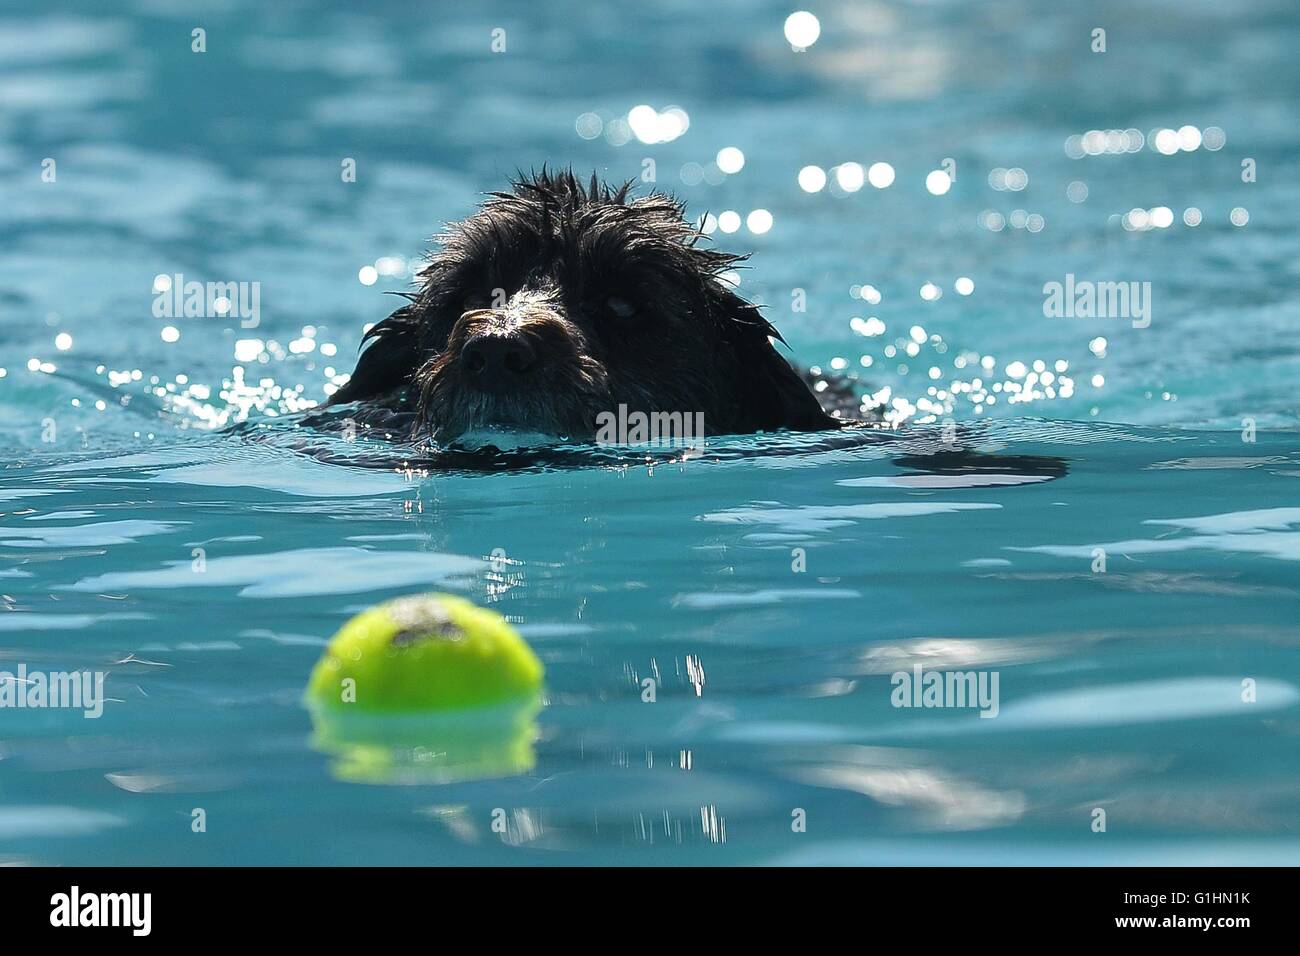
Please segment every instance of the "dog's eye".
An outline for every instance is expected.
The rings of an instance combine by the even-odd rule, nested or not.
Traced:
[[[622,319],[627,319],[633,317],[636,313],[636,308],[634,304],[623,298],[619,297],[611,297],[607,299],[606,305],[610,313]]]

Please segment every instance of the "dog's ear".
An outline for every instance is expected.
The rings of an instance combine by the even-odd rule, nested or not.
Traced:
[[[365,347],[348,382],[333,395],[326,404],[330,405],[381,397],[409,383],[419,364],[420,349],[418,332],[420,324],[414,305],[408,305],[396,311],[366,332],[362,342]]]
[[[782,428],[800,431],[815,431],[840,427],[840,421],[826,413],[802,377],[778,351],[769,337],[782,341],[776,329],[760,314],[755,306],[728,291],[723,293],[723,338],[731,346],[730,351],[735,363],[734,374],[738,387],[734,392],[736,399],[732,407],[736,431],[774,430]]]

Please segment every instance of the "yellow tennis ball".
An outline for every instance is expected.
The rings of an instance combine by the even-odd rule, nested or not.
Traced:
[[[324,655],[313,670],[307,688],[307,702],[315,709],[369,714],[397,714],[450,712],[536,698],[541,686],[543,667],[529,646],[502,616],[458,596],[436,593],[395,599],[370,608],[348,621],[332,639]]]

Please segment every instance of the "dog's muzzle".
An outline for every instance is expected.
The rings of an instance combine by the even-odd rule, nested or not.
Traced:
[[[506,308],[474,310],[464,313],[453,328],[451,342],[455,364],[465,387],[490,395],[509,395],[536,384],[539,378],[552,371],[555,364],[578,350],[578,343],[570,341],[576,333],[549,301],[538,295],[535,301],[517,301],[524,296],[517,296]]]
[[[606,372],[602,364],[587,351],[587,342],[581,330],[563,315],[563,306],[547,293],[529,291],[517,293],[503,309],[482,309],[465,312],[453,325],[446,348],[427,363],[416,376],[422,392],[420,410],[422,422],[438,440],[448,440],[480,428],[507,428],[542,434],[574,436],[591,433],[596,414],[609,404]]]

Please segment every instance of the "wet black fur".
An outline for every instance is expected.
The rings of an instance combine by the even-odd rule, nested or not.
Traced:
[[[419,277],[423,285],[410,301],[365,334],[367,345],[349,382],[334,395],[330,404],[370,400],[415,411],[415,431],[446,442],[478,426],[493,424],[579,439],[593,437],[597,414],[626,405],[629,411],[702,413],[708,434],[727,434],[786,429],[809,431],[836,428],[841,422],[826,413],[801,377],[771,344],[780,335],[755,307],[735,294],[718,275],[746,258],[702,246],[699,231],[683,219],[683,204],[661,193],[632,198],[629,188],[580,183],[570,172],[543,172],[514,182],[512,191],[493,193],[471,217],[448,228]],[[544,358],[515,394],[488,396],[475,390],[459,354],[467,339],[490,323],[527,338]]]

